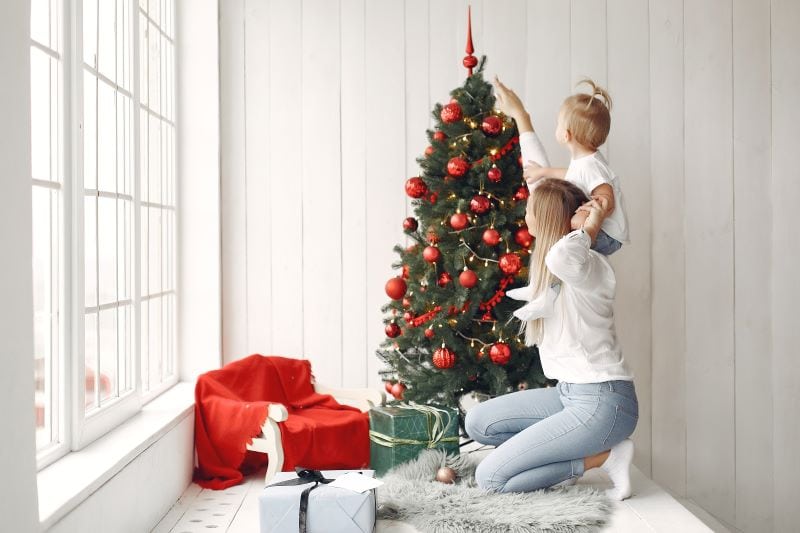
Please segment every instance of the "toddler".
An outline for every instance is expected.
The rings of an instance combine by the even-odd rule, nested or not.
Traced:
[[[581,82],[589,85],[592,94],[578,93],[567,97],[560,107],[555,135],[558,142],[569,150],[571,158],[568,168],[551,168],[544,148],[534,130],[530,117],[518,96],[495,77],[495,89],[498,108],[516,121],[520,136],[520,144],[524,166],[524,176],[530,189],[534,189],[538,181],[545,177],[565,179],[580,187],[586,195],[595,200],[603,208],[603,222],[592,249],[604,255],[613,254],[629,241],[627,217],[619,180],[598,148],[605,142],[609,132],[611,100],[606,91],[587,78]],[[508,297],[529,301],[527,305],[516,311],[513,315],[522,320],[529,320],[550,312],[559,288],[557,284],[531,302],[533,288],[529,286],[507,292]],[[571,220],[572,230],[581,228],[589,212],[585,204],[579,208]]]

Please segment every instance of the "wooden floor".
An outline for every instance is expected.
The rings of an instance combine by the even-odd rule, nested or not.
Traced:
[[[157,533],[194,533],[214,531],[233,533],[256,533],[259,527],[258,498],[264,484],[262,472],[246,479],[242,484],[223,491],[204,490],[195,484],[190,485],[180,499],[153,531]],[[631,470],[633,496],[625,501],[615,503],[616,507],[609,525],[601,531],[623,533],[662,532],[714,532],[731,533],[709,516],[703,516],[705,523],[690,512],[684,506],[639,471],[635,466]],[[577,483],[610,488],[611,482],[602,470],[594,469],[587,472]],[[380,533],[419,533],[416,529],[405,523],[389,521],[379,521],[376,531]]]

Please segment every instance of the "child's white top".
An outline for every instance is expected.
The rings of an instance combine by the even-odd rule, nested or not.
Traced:
[[[597,186],[607,182],[612,188],[615,202],[615,207],[612,213],[603,220],[602,228],[609,236],[623,243],[630,243],[627,216],[624,197],[622,193],[619,179],[609,166],[602,153],[596,151],[592,154],[571,160],[566,172],[565,179],[578,186],[588,197]],[[520,133],[520,146],[522,153],[523,165],[528,161],[533,161],[542,166],[549,167],[549,162],[543,146],[535,132]]]
[[[543,318],[543,337],[539,347],[539,353],[544,374],[549,378],[572,383],[592,383],[613,380],[633,380],[634,376],[626,364],[616,338],[613,309],[616,281],[614,271],[607,259],[601,254],[591,249],[591,239],[583,229],[573,231],[560,239],[548,252],[545,261],[550,271],[561,280],[562,285],[552,314]]]

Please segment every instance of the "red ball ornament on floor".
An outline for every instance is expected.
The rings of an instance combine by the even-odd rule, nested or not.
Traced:
[[[437,247],[433,246],[427,246],[423,251],[423,256],[424,260],[430,263],[435,263],[441,257],[441,253]]]
[[[426,195],[428,191],[428,188],[425,182],[419,177],[412,177],[407,180],[405,184],[405,190],[408,196],[415,198],[420,198]]]
[[[491,203],[489,199],[485,196],[479,194],[474,196],[470,202],[470,209],[475,213],[479,215],[485,214],[491,207]]]
[[[434,366],[441,369],[447,369],[452,368],[455,364],[456,357],[454,352],[442,344],[442,347],[435,350],[432,359]]]
[[[452,280],[452,276],[450,273],[446,272],[442,272],[439,276],[437,283],[440,287],[444,287],[448,285]]]
[[[459,276],[459,283],[464,287],[470,289],[476,286],[478,282],[478,277],[474,271],[467,269],[462,272]]]
[[[517,201],[523,201],[528,199],[529,195],[529,190],[527,186],[523,185],[516,190],[514,194],[513,199]]]
[[[440,116],[443,122],[448,123],[453,123],[461,120],[462,116],[462,110],[460,105],[456,101],[452,101],[444,106],[441,111]]]
[[[406,387],[402,382],[398,382],[393,385],[391,390],[391,394],[398,400],[402,400]]]
[[[454,157],[449,160],[447,166],[447,171],[451,176],[456,177],[460,177],[464,175],[469,169],[469,163],[464,159],[460,157]]]
[[[489,115],[484,118],[481,124],[481,128],[484,133],[489,136],[496,136],[502,131],[503,123],[501,119],[495,115]]]
[[[494,166],[487,172],[487,176],[489,180],[496,183],[502,180],[502,173],[498,167]]]
[[[513,275],[519,272],[522,266],[520,257],[513,253],[506,253],[501,256],[499,260],[499,267],[504,273],[509,275]]]
[[[496,246],[500,241],[500,235],[498,231],[493,228],[488,228],[490,229],[485,230],[482,236],[482,239],[485,244],[489,246]]]
[[[432,339],[435,335],[435,333],[432,327],[428,327],[424,332],[424,336],[429,339]]]
[[[511,355],[511,351],[510,347],[506,344],[502,342],[498,342],[491,346],[489,355],[491,360],[496,364],[501,365],[505,365],[510,361]]]
[[[387,295],[394,300],[398,300],[402,298],[406,294],[407,287],[406,283],[402,277],[394,277],[387,281],[385,286],[385,290]]]
[[[515,236],[515,240],[522,248],[529,249],[533,241],[533,238],[528,231],[527,227],[522,227],[516,231]]]
[[[403,222],[403,229],[407,232],[413,232],[417,230],[418,224],[417,220],[413,217],[407,217]]]
[[[390,322],[392,323],[386,325],[385,330],[386,335],[391,338],[395,338],[399,336],[401,332],[400,327],[394,322]]]
[[[468,223],[468,217],[463,213],[456,213],[451,216],[449,221],[450,225],[453,229],[458,231],[462,230],[467,227]]]

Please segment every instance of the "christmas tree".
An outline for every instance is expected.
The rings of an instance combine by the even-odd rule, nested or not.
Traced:
[[[461,395],[474,391],[493,396],[550,383],[542,371],[536,347],[527,347],[518,334],[520,322],[511,316],[520,303],[504,297],[506,290],[527,284],[529,252],[533,237],[528,233],[524,218],[529,191],[523,179],[517,130],[514,121],[495,110],[491,85],[483,79],[485,56],[477,66],[468,32],[467,56],[463,62],[470,72],[463,85],[451,91],[451,101],[434,107],[435,128],[426,132],[431,144],[418,159],[421,172],[405,182],[405,192],[411,197],[416,216],[405,219],[402,226],[412,242],[411,246],[394,246],[399,258],[392,266],[403,272],[386,283],[386,293],[392,300],[383,307],[386,337],[377,353],[387,368],[381,372],[388,391],[397,398],[457,407]]]

